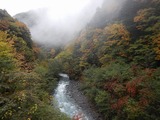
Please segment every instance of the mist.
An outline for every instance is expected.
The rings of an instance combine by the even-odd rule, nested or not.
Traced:
[[[60,46],[69,43],[74,40],[74,39],[81,30],[91,23],[93,24],[97,24],[96,22],[94,23],[94,19],[98,19],[96,14],[101,14],[97,12],[101,7],[103,11],[102,17],[105,12],[108,15],[104,15],[103,20],[99,17],[100,20],[97,22],[101,23],[106,20],[109,19],[113,18],[113,16],[116,16],[123,4],[124,0],[118,1],[120,0],[104,0],[106,1],[100,0],[88,0],[87,4],[84,4],[86,5],[80,7],[76,6],[73,7],[74,9],[70,11],[65,11],[65,9],[63,9],[64,5],[60,6],[59,5],[57,10],[52,7],[46,7],[28,11],[28,12],[18,14],[14,17],[21,21],[27,24],[31,32],[32,39],[36,42],[38,43],[47,45],[52,46]],[[80,9],[75,9],[78,8]]]

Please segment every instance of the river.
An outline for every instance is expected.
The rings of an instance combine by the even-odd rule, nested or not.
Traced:
[[[71,97],[67,91],[67,87],[70,83],[70,81],[68,75],[64,74],[60,74],[61,78],[57,87],[55,90],[54,97],[57,101],[56,103],[61,112],[62,112],[66,114],[71,118],[78,116],[82,118],[84,120],[89,120],[89,119],[86,114],[82,111],[81,107],[77,104],[76,104],[75,100]]]

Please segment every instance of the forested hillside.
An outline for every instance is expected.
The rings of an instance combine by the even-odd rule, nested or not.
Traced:
[[[52,93],[57,80],[54,76],[50,77],[48,70],[48,65],[49,61],[46,61],[42,56],[41,49],[36,46],[31,39],[30,33],[28,29],[25,24],[14,19],[4,10],[0,10],[0,93],[0,119],[3,120],[65,120],[69,118],[62,114],[51,105],[53,101],[51,94]]]
[[[90,24],[88,24],[87,28],[81,32],[79,36],[75,40],[75,42],[70,45],[65,47],[61,53],[55,57],[52,63],[53,66],[59,66],[60,71],[65,71],[70,75],[72,79],[80,80],[83,84],[82,89],[88,97],[95,105],[99,112],[103,114],[104,120],[151,120],[160,120],[160,48],[160,0],[127,0],[117,15],[108,20],[105,14],[105,5],[98,9],[97,13],[93,18]]]
[[[27,28],[25,24],[13,18],[4,10],[0,10],[0,92],[0,119],[5,120],[67,120],[68,118],[57,110],[50,104],[53,99],[51,95],[56,85],[59,72],[60,73],[67,73],[72,80],[76,80],[82,84],[81,89],[98,111],[102,114],[103,120],[160,120],[160,0],[122,0],[123,6],[113,9],[106,8],[107,4],[107,0],[104,0],[103,4],[97,11],[90,22],[87,25],[75,38],[72,43],[68,44],[63,48],[62,47],[52,48],[45,48],[41,49],[37,44],[32,41],[29,29]],[[31,16],[37,17],[37,16],[26,14],[19,14],[18,16],[25,22],[26,18],[29,26],[31,26],[35,24]]]

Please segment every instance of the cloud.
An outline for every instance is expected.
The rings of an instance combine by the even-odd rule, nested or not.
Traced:
[[[58,14],[63,14],[63,15],[68,12],[74,11],[74,12],[81,9],[91,1],[93,0],[1,0],[0,8],[2,9],[6,9],[11,15],[14,15],[21,12],[25,12],[30,10],[33,9],[44,8],[48,8],[53,9],[59,12]]]
[[[63,3],[64,0],[59,0],[62,2],[56,2],[57,7],[54,8],[53,5],[49,6],[45,8],[38,9],[29,11],[30,12],[20,14],[15,16],[15,17],[24,22],[29,26],[32,36],[33,40],[37,42],[42,44],[57,45],[62,45],[66,44],[73,39],[78,32],[88,23],[94,14],[96,10],[97,7],[101,6],[103,0],[98,0],[100,1],[94,0],[82,0],[80,5],[79,3],[81,2],[75,2],[77,0],[68,0],[71,2],[66,2]],[[68,5],[68,7],[66,6],[65,8],[65,5]],[[72,4],[72,3],[73,1],[73,5],[69,5]],[[70,7],[72,8],[67,8]]]
[[[32,36],[33,40],[37,42],[42,44],[53,45],[57,46],[64,45],[68,43],[73,40],[76,36],[91,20],[94,21],[101,22],[105,20],[105,19],[109,19],[109,16],[107,16],[103,19],[98,20],[97,18],[93,17],[97,12],[97,8],[101,8],[104,10],[102,15],[101,15],[103,18],[103,14],[110,12],[113,10],[115,13],[115,10],[120,10],[118,9],[121,5],[119,0],[109,0],[105,1],[101,0],[52,0],[52,5],[49,1],[50,4],[46,3],[44,5],[45,7],[27,12],[22,14],[16,15],[16,17],[20,20],[24,22],[29,26]],[[48,1],[50,0],[46,0],[46,2]],[[111,13],[114,14],[113,12]],[[103,2],[103,6],[102,5]]]

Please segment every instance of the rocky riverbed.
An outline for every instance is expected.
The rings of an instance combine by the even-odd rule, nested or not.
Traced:
[[[102,120],[101,116],[95,109],[93,104],[91,104],[91,103],[83,93],[80,88],[81,84],[79,81],[70,80],[69,85],[68,84],[66,88],[67,92],[66,90],[67,93],[74,101],[82,110],[84,114],[86,114],[89,120]]]

